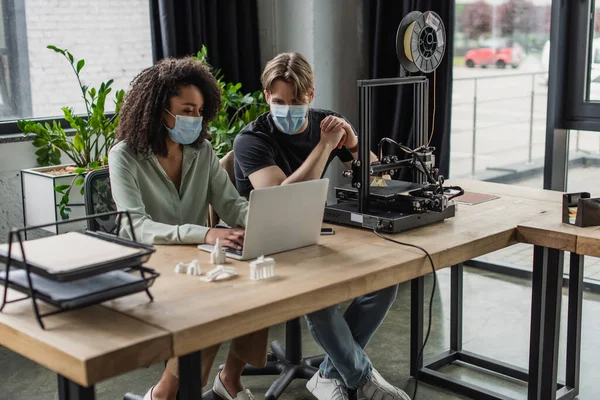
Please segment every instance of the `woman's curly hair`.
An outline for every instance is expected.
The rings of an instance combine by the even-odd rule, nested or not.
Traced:
[[[117,139],[121,141],[125,140],[129,148],[136,154],[147,154],[151,153],[166,157],[168,153],[166,142],[168,132],[163,122],[163,111],[169,108],[169,100],[179,94],[181,88],[190,85],[196,86],[204,97],[202,133],[196,143],[207,138],[209,130],[208,123],[214,118],[221,106],[221,88],[207,65],[190,57],[163,59],[153,66],[145,69],[132,81],[130,88],[124,99],[119,115],[119,121],[116,131]]]

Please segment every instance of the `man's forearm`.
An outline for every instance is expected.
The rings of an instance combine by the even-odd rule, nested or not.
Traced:
[[[333,149],[328,147],[329,146],[320,142],[313,150],[301,166],[291,175],[284,180],[281,184],[287,184],[300,182],[317,179],[320,179],[323,173],[330,155]]]

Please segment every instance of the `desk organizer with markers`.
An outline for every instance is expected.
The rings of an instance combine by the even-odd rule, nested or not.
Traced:
[[[563,195],[562,216],[562,222],[565,223],[581,227],[598,226],[600,225],[600,198],[592,198],[589,192],[578,192],[576,193],[567,193]]]
[[[129,212],[120,211],[93,215],[82,218],[10,230],[7,244],[0,245],[0,262],[5,264],[5,270],[0,272],[0,284],[4,286],[0,308],[1,313],[8,304],[31,299],[35,316],[41,328],[45,328],[42,318],[52,315],[101,303],[106,301],[144,291],[152,302],[149,289],[160,274],[144,265],[156,250],[151,246],[137,243]],[[89,220],[95,218],[116,215],[118,223],[117,233],[124,215],[128,218],[133,240],[102,232],[87,231],[83,233],[73,232],[32,240],[23,240],[23,235],[30,231],[50,226]],[[41,314],[38,300],[48,304],[55,309]],[[9,288],[24,295],[15,299],[8,300]]]

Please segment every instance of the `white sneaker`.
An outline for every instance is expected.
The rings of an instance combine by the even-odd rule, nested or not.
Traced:
[[[343,382],[337,379],[328,379],[321,376],[318,370],[311,379],[306,384],[307,389],[319,400],[349,400],[348,391]]]
[[[218,373],[215,378],[212,390],[216,394],[220,397],[225,400],[255,400],[255,398],[249,390],[245,389],[237,394],[235,398],[232,397],[226,389],[220,379],[220,373]]]
[[[359,389],[365,399],[370,400],[411,400],[409,396],[402,390],[393,386],[389,383],[373,368],[372,373],[372,378],[362,385]]]
[[[145,395],[143,399],[144,400],[153,400],[152,394],[154,387],[154,386],[149,389],[149,390]]]

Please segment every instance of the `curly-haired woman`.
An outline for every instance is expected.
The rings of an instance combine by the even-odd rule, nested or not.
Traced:
[[[248,205],[246,200],[239,195],[206,139],[209,121],[214,118],[221,104],[221,90],[208,66],[188,57],[179,59],[165,59],[141,72],[134,80],[121,108],[117,130],[118,141],[109,154],[110,175],[113,197],[119,210],[133,211],[132,218],[137,237],[148,244],[214,244],[218,238],[224,246],[242,248],[244,233],[241,229],[207,228],[208,205],[212,205],[222,219],[231,226],[245,227]],[[268,335],[268,331],[264,330],[232,340],[224,369],[216,376],[213,391],[224,399],[253,399],[252,393],[241,385],[241,373],[246,363],[261,367],[265,365]],[[178,387],[177,359],[170,359],[159,383],[148,391],[144,400],[175,399]],[[202,381],[205,385],[218,346],[203,350]],[[121,235],[132,237],[128,227],[124,227]]]

